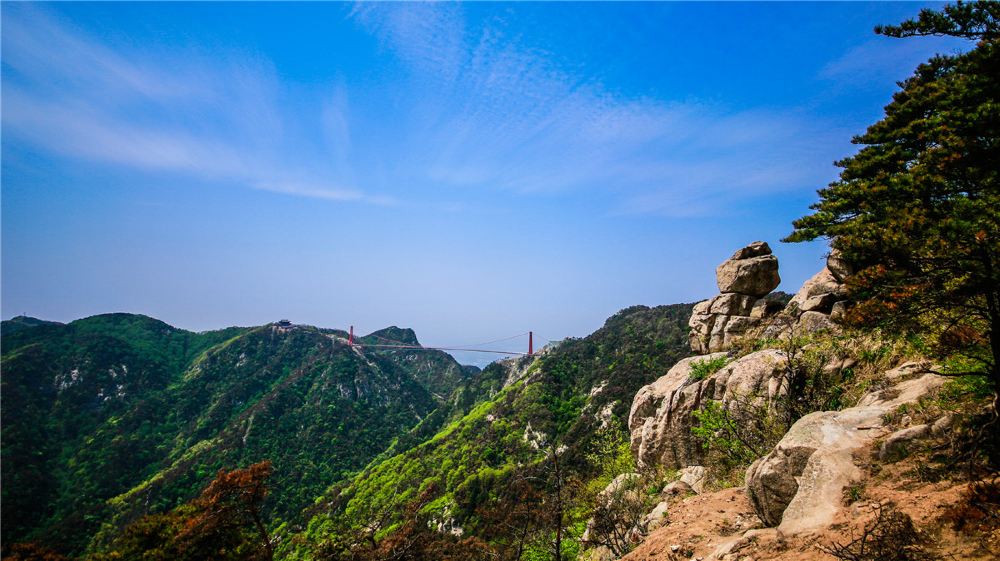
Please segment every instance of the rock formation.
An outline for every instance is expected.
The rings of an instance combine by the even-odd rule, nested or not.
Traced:
[[[831,253],[824,268],[806,282],[783,310],[780,304],[763,298],[779,285],[778,263],[766,242],[754,242],[739,250],[716,268],[720,295],[695,305],[689,322],[691,347],[694,352],[705,356],[684,359],[653,383],[642,388],[634,398],[629,418],[632,448],[640,465],[660,464],[676,468],[700,464],[703,453],[701,447],[691,434],[692,412],[701,408],[704,400],[720,400],[728,407],[733,407],[731,396],[752,394],[772,399],[781,386],[781,377],[788,363],[781,350],[772,349],[756,352],[738,359],[702,380],[692,380],[691,368],[697,361],[718,359],[741,337],[753,329],[761,329],[765,336],[781,337],[793,331],[799,334],[837,328],[830,314],[836,312],[842,316],[846,306],[846,292],[841,281],[848,272],[846,265],[836,252]]]
[[[785,308],[785,314],[796,319],[792,326],[799,332],[813,332],[825,329],[836,329],[836,324],[842,321],[848,305],[846,288],[842,281],[849,272],[846,264],[840,257],[838,252],[834,251],[828,256],[826,266],[805,282],[801,288]]]
[[[903,404],[912,403],[944,383],[945,378],[932,374],[920,374],[925,370],[922,365],[910,362],[886,373],[887,379],[896,384],[891,388],[864,396],[857,406],[838,411],[820,411],[809,414],[798,420],[769,454],[753,463],[746,473],[746,486],[751,505],[764,523],[788,534],[821,529],[831,524],[841,502],[843,490],[862,475],[853,460],[854,454],[885,435],[884,416]]]
[[[734,361],[702,380],[691,379],[692,366],[697,362],[725,357],[724,353],[683,359],[670,369],[666,375],[639,390],[633,401],[629,417],[632,450],[640,466],[659,465],[675,468],[702,464],[703,452],[700,442],[692,436],[691,429],[694,420],[691,413],[700,408],[705,400],[718,400],[728,407],[737,407],[737,403],[731,403],[733,396],[757,395],[770,400],[780,391],[780,379],[786,365],[784,352],[774,349],[768,349],[749,354]]]
[[[712,299],[701,302],[695,306],[689,324],[691,328],[690,339],[692,350],[700,354],[716,352],[729,348],[734,340],[759,323],[768,311],[767,302],[762,299],[780,284],[777,259],[766,242],[757,241],[737,251],[731,257],[718,266],[716,273],[720,294]]]

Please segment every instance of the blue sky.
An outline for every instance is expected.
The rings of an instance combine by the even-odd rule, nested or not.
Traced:
[[[849,139],[879,118],[898,82],[931,54],[969,48],[962,40],[939,38],[898,40],[874,36],[872,26],[912,17],[926,3],[254,4],[2,4],[2,315],[25,314],[61,321],[112,311],[141,312],[194,331],[282,319],[367,332],[389,325],[412,326],[425,344],[468,344],[534,329],[542,339],[586,335],[623,306],[696,301],[715,294],[714,266],[753,239],[769,241],[780,259],[784,290],[793,291],[821,266],[825,245],[778,243],[816,198],[815,191],[837,176],[832,162],[855,151]]]

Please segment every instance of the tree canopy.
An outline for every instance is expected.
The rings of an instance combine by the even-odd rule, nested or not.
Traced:
[[[262,504],[267,492],[267,481],[271,474],[271,463],[266,461],[242,469],[220,470],[215,478],[195,499],[168,512],[147,515],[128,525],[107,551],[90,556],[88,561],[111,561],[121,559],[143,559],[149,561],[197,560],[208,559],[239,561],[267,561],[273,558],[272,544],[262,518]]]
[[[899,25],[880,25],[875,28],[876,33],[894,37],[902,37],[936,35],[945,35],[975,39],[996,39],[998,35],[997,21],[1000,20],[1000,3],[993,1],[959,2],[946,6],[940,12],[930,9],[922,9],[917,19],[903,22]]]
[[[794,231],[785,240],[796,242],[826,237],[854,271],[845,281],[857,305],[851,317],[856,321],[908,328],[938,326],[937,342],[971,359],[969,370],[989,375],[995,388],[1000,386],[998,368],[1000,346],[1000,247],[1000,56],[998,6],[995,2],[950,5],[939,12],[924,10],[917,20],[876,28],[876,32],[897,37],[938,34],[977,39],[976,47],[962,54],[935,57],[918,67],[885,108],[885,117],[852,140],[863,147],[854,155],[836,163],[842,169],[839,179],[818,192],[821,200],[812,206],[814,213],[794,221]]]

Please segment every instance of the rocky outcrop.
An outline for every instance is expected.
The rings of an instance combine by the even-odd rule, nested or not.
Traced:
[[[780,284],[777,259],[766,242],[758,241],[738,250],[727,260],[718,266],[716,273],[720,294],[712,299],[701,302],[695,306],[689,324],[691,328],[690,340],[692,351],[701,354],[716,352],[730,348],[735,340],[760,322],[769,312],[769,307],[763,298]]]
[[[872,445],[876,439],[885,436],[884,416],[903,404],[914,402],[943,384],[945,378],[932,374],[920,374],[926,370],[920,363],[907,363],[885,374],[887,379],[896,384],[891,388],[864,396],[857,406],[839,411],[823,411],[811,413],[798,420],[769,454],[753,463],[746,473],[746,485],[751,504],[761,520],[785,533],[795,533],[823,528],[831,523],[840,505],[844,488],[860,478],[860,469],[852,462],[855,452]]]
[[[720,400],[728,407],[739,407],[731,398],[735,396],[758,396],[762,399],[773,399],[780,390],[780,379],[787,363],[783,351],[768,349],[749,354],[734,361],[702,380],[691,379],[692,366],[697,362],[725,357],[725,353],[716,353],[706,356],[683,359],[658,380],[640,389],[634,398],[629,417],[632,450],[640,466],[661,465],[672,468],[700,465],[704,455],[701,445],[690,433],[693,422],[692,412],[700,408],[705,400]]]
[[[835,303],[846,299],[846,292],[842,283],[838,281],[829,268],[825,267],[806,281],[798,292],[789,303],[786,309],[795,310],[799,313],[812,311],[829,314]]]
[[[844,282],[846,277],[852,273],[851,267],[848,264],[843,258],[839,250],[835,249],[831,249],[831,251],[827,258],[827,268],[838,282]]]
[[[845,317],[849,305],[846,288],[842,281],[850,274],[850,268],[837,251],[833,249],[828,257],[826,266],[803,284],[801,288],[786,306],[784,315],[793,320],[786,325],[770,326],[768,335],[775,336],[777,331],[792,329],[798,334],[810,333],[823,330],[836,330]]]
[[[926,438],[932,434],[932,425],[925,424],[905,428],[891,434],[882,442],[878,454],[879,461],[890,462],[898,460],[909,454],[917,441]]]
[[[755,298],[763,297],[777,287],[780,282],[777,258],[772,255],[771,250],[766,242],[755,242],[750,245],[737,251],[732,257],[718,266],[716,271],[718,287],[721,293],[730,293],[745,294]]]
[[[689,466],[680,470],[680,477],[678,481],[682,482],[688,485],[693,492],[700,494],[704,492],[707,479],[707,474],[706,469],[702,466]]]

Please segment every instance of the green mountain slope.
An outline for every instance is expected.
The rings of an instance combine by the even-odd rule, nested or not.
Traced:
[[[147,317],[123,314],[112,314],[79,320],[66,325],[46,323],[11,332],[4,321],[2,382],[3,542],[37,536],[40,528],[51,528],[53,541],[62,541],[63,529],[87,525],[95,504],[118,489],[127,488],[155,457],[157,441],[139,429],[146,422],[157,423],[158,407],[149,401],[178,377],[184,364],[203,349],[240,332],[239,328],[201,334],[179,330]],[[136,427],[117,426],[115,419],[129,411],[139,412]]]
[[[435,351],[406,351],[431,355],[414,360],[348,346],[343,332],[302,326],[238,328],[200,334],[180,330],[144,316],[111,313],[63,325],[42,325],[13,331],[3,342],[3,542],[35,539],[64,551],[80,551],[98,530],[106,537],[140,514],[167,509],[191,498],[222,468],[244,466],[267,458],[275,464],[266,511],[273,522],[295,516],[328,486],[360,468],[435,409],[438,401],[417,379],[430,379],[429,369],[459,373],[466,372],[448,355]]]
[[[578,473],[596,477],[586,466],[586,454],[601,427],[623,427],[636,390],[660,376],[679,359],[688,354],[687,326],[691,305],[678,305],[649,308],[641,306],[626,309],[609,319],[603,327],[587,338],[569,340],[538,356],[493,363],[475,381],[483,385],[472,394],[495,393],[488,401],[461,400],[461,387],[453,395],[455,402],[450,410],[440,408],[437,434],[429,435],[430,426],[419,426],[407,436],[418,442],[396,447],[400,454],[374,462],[352,480],[331,488],[312,510],[308,524],[282,542],[281,555],[290,559],[309,559],[367,542],[372,548],[403,530],[407,511],[416,508],[437,528],[489,541],[504,538],[492,524],[493,513],[506,507],[502,504],[514,482],[540,477],[541,464],[549,451],[557,450]],[[447,540],[448,531],[436,533]]]

